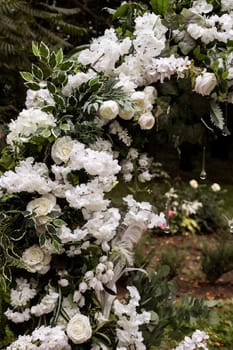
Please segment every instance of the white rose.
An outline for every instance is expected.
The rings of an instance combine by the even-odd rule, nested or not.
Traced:
[[[40,197],[33,200],[29,202],[27,206],[27,210],[32,213],[35,213],[35,221],[40,225],[47,223],[50,219],[47,215],[48,214],[53,210],[59,211],[60,207],[56,205],[56,198],[54,195],[50,194],[46,194],[46,195]]]
[[[80,314],[76,314],[76,315],[72,317],[68,323],[66,330],[68,336],[74,344],[81,344],[87,341],[87,340],[91,338],[92,334],[92,330],[89,319],[87,316]]]
[[[201,75],[197,76],[195,83],[194,91],[197,93],[202,95],[203,96],[209,95],[216,86],[217,84],[217,80],[214,73],[205,72]]]
[[[212,191],[217,192],[219,192],[221,189],[220,185],[217,183],[213,183],[211,187]]]
[[[69,159],[72,149],[74,141],[72,140],[70,136],[65,136],[60,138],[55,141],[52,147],[51,154],[52,159],[53,159],[56,164],[60,164],[63,162],[67,162]]]
[[[151,112],[147,112],[143,114],[142,114],[139,119],[138,121],[138,125],[139,124],[141,129],[147,130],[151,129],[154,125],[155,123],[155,119]]]
[[[34,245],[24,251],[22,256],[22,260],[27,267],[30,272],[37,272],[41,274],[44,274],[49,270],[50,266],[51,256],[43,251],[38,245]]]
[[[107,100],[109,101],[104,101],[101,105],[99,109],[99,113],[102,118],[104,119],[111,120],[116,118],[119,112],[119,108],[118,103],[112,100]]]
[[[195,189],[199,187],[197,186],[199,186],[197,181],[194,179],[193,179],[189,181],[190,186]]]

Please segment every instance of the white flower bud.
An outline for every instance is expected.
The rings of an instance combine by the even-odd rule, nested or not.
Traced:
[[[155,123],[155,119],[151,112],[147,112],[143,114],[142,114],[139,119],[138,122],[139,126],[140,124],[141,129],[146,130],[152,129]]]
[[[217,85],[217,81],[216,77],[214,73],[206,72],[205,72],[201,75],[197,76],[195,83],[194,91],[197,93],[202,95],[203,96],[210,95],[210,94],[216,86]]]

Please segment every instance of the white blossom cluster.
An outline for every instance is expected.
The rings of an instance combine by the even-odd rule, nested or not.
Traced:
[[[115,300],[114,305],[114,312],[118,319],[117,323],[118,327],[116,330],[118,342],[117,350],[126,350],[132,347],[137,350],[147,350],[143,342],[143,336],[140,330],[140,326],[143,324],[149,323],[151,316],[150,312],[143,311],[143,312],[139,314],[136,309],[138,305],[139,307],[140,296],[136,287],[132,286],[131,287],[127,287],[130,295],[130,299],[128,304],[123,303],[118,300]]]
[[[173,55],[172,55],[168,57],[161,57],[152,59],[152,61],[147,67],[147,76],[149,83],[151,83],[159,81],[163,83],[165,79],[170,79],[171,77],[172,76],[176,74],[178,78],[184,78],[185,74],[185,72],[189,70],[191,65],[191,62],[188,57],[177,57],[177,58]]]
[[[9,126],[9,133],[7,136],[7,141],[9,144],[29,142],[27,141],[36,133],[38,129],[51,129],[56,126],[56,121],[53,115],[42,111],[40,108],[34,107],[28,108],[30,109],[25,109],[21,112],[16,120],[12,120]]]
[[[222,6],[225,11],[229,11],[228,13],[224,13],[220,15],[215,14],[207,16],[206,14],[212,11],[213,7],[205,1],[199,0],[193,2],[193,6],[189,10],[199,15],[201,20],[197,23],[192,23],[188,24],[187,30],[191,37],[195,39],[195,40],[200,39],[204,44],[208,44],[214,41],[214,40],[225,43],[232,38],[233,32],[233,21],[232,23],[233,18],[232,10],[230,1],[227,1],[228,5],[225,7],[226,3],[222,2]]]
[[[199,349],[208,350],[207,344],[206,341],[207,341],[209,337],[204,331],[196,330],[191,337],[186,336],[182,342],[174,349],[172,350],[194,350]]]
[[[142,223],[146,225],[144,226],[150,229],[151,229],[155,227],[159,227],[166,223],[165,215],[162,213],[158,214],[160,215],[153,213],[153,209],[151,204],[147,202],[138,202],[134,199],[132,195],[129,195],[125,197],[124,196],[123,200],[126,204],[127,202],[128,210],[125,215],[123,222],[126,226],[129,226],[136,223]]]
[[[20,290],[21,286],[16,290],[12,289],[11,292],[11,304],[14,308],[14,310],[8,308],[4,314],[10,320],[15,323],[22,323],[29,320],[33,315],[37,317],[47,314],[51,313],[55,308],[57,303],[58,295],[54,290],[54,289],[48,286],[46,295],[41,299],[39,303],[30,307],[26,307],[24,310],[23,307],[28,305],[28,303],[37,293],[35,289],[31,289],[29,284],[27,282],[27,288],[26,286],[27,294],[25,291],[25,287],[22,291],[22,295],[24,292],[24,299],[23,304],[19,305]],[[20,311],[15,311],[16,307],[20,309]]]
[[[133,179],[135,175],[137,176],[137,180],[142,183],[148,182],[152,180],[154,176],[153,171],[151,168],[153,162],[153,158],[148,156],[146,153],[141,153],[136,149],[131,147],[128,152],[126,158],[122,160],[120,164],[121,166],[121,172],[123,176],[123,178],[125,182],[129,182]]]
[[[19,338],[9,346],[5,349],[8,350],[65,350],[71,350],[71,346],[68,343],[68,338],[63,329],[59,326],[52,327],[48,326],[42,326],[37,328],[33,331],[31,335],[23,336],[19,336]]]

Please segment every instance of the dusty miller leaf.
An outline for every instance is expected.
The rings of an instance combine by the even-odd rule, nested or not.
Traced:
[[[214,101],[212,101],[210,105],[211,109],[210,114],[211,123],[212,121],[213,125],[217,127],[221,130],[223,130],[225,122],[224,120],[223,113],[219,105]]]

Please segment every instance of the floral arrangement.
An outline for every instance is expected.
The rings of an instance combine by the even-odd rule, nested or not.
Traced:
[[[210,185],[199,183],[197,180],[193,179],[189,181],[189,186],[185,183],[179,183],[171,186],[167,192],[159,194],[156,190],[156,196],[153,203],[166,213],[166,223],[160,228],[161,230],[156,229],[155,232],[163,232],[167,234],[182,234],[186,235],[196,233],[211,233],[227,229],[226,228],[226,221],[223,214],[223,206],[224,202],[222,194],[225,192],[223,191],[218,183],[214,183]]]
[[[118,294],[118,284],[121,277],[135,270],[133,256],[134,246],[145,230],[166,227],[166,216],[147,202],[138,202],[131,194],[123,197],[120,207],[113,207],[111,200],[111,191],[122,177],[127,183],[134,178],[143,183],[154,178],[153,162],[149,156],[136,149],[142,147],[145,136],[155,125],[158,129],[161,117],[170,115],[175,110],[170,96],[179,94],[168,89],[167,97],[161,92],[163,88],[189,80],[191,93],[206,97],[211,108],[210,118],[215,126],[226,132],[226,125],[218,102],[232,102],[232,2],[222,0],[220,6],[204,1],[186,1],[192,6],[181,11],[173,5],[174,22],[168,23],[168,1],[151,2],[154,13],[138,3],[124,4],[114,12],[114,17],[122,19],[122,26],[116,30],[112,28],[106,30],[104,35],[93,40],[88,48],[80,51],[70,58],[64,58],[61,48],[58,52],[51,51],[44,43],[38,44],[33,43],[32,50],[39,63],[32,65],[32,72],[21,72],[28,90],[25,106],[16,119],[9,122],[6,140],[7,145],[2,154],[7,162],[2,161],[3,170],[0,178],[1,202],[1,284],[9,293],[8,306],[4,314],[11,324],[6,330],[12,337],[11,342],[3,339],[2,344],[7,350],[33,349],[89,349],[96,350],[115,349],[120,350],[133,349],[144,350],[151,345],[144,343],[142,328],[153,323],[152,313],[140,305],[140,295],[136,287],[129,283],[122,298]],[[191,341],[197,347],[207,336],[198,333]],[[127,28],[124,18],[128,16],[130,10],[132,22]],[[213,15],[216,7],[221,15]],[[205,45],[205,53],[197,41]],[[200,63],[198,67],[189,53]],[[138,273],[146,273],[143,269],[138,269]],[[198,210],[199,205],[191,208]]]

